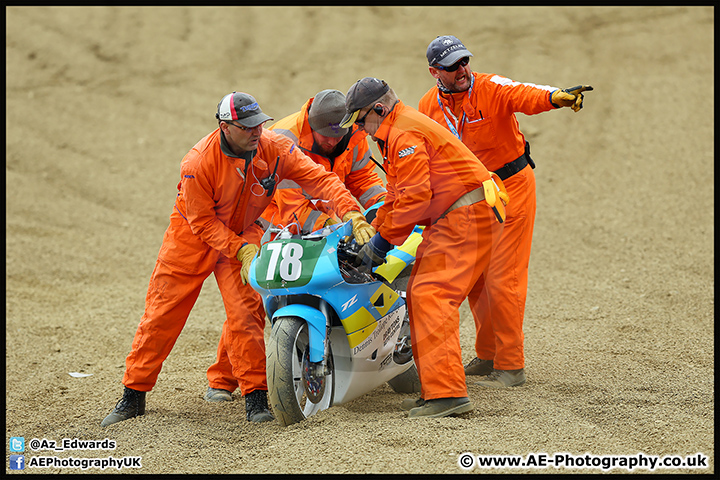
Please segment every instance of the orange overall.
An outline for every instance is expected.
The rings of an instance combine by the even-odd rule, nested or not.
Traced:
[[[408,285],[408,303],[413,353],[422,385],[421,395],[425,400],[467,396],[459,336],[459,307],[466,298],[474,299],[477,284],[482,283],[495,245],[503,229],[489,205],[482,201],[451,209],[454,203],[480,187],[491,175],[473,153],[448,131],[414,109],[398,101],[374,135],[382,152],[386,172],[388,195],[373,224],[384,239],[395,245],[403,243],[416,224],[426,226]]]
[[[493,256],[485,285],[486,295],[477,295],[469,301],[476,325],[476,354],[479,359],[494,360],[494,369],[511,370],[524,368],[524,343],[523,324],[527,290],[529,261],[536,208],[535,179],[532,168],[529,164],[517,173],[503,180],[510,199],[506,211],[507,215],[501,239]],[[524,154],[526,142],[519,128],[515,112],[531,115],[554,109],[549,97],[555,87],[518,83],[501,76],[473,72],[473,82],[469,91],[450,94],[441,93],[437,86],[430,89],[419,102],[419,110],[459,136],[489,171],[497,171]]]
[[[227,350],[234,377],[240,379],[241,392],[245,395],[257,389],[266,390],[264,330],[265,314],[259,295],[248,285],[242,285],[240,278],[241,264],[236,257],[238,250],[246,243],[258,243],[263,232],[256,222],[271,200],[258,180],[276,173],[278,181],[289,177],[315,196],[334,199],[343,215],[349,210],[357,210],[355,201],[339,180],[308,159],[287,137],[264,130],[256,151],[242,157],[232,155],[219,128],[196,144],[182,161],[178,195],[149,284],[144,312],[127,358],[123,384],[135,390],[150,391],[156,382],[164,361],[172,349],[197,299],[205,279],[214,272],[223,300],[227,317],[222,330],[222,342]]]
[[[274,124],[269,129],[287,136],[294,141],[304,153],[327,170],[335,173],[363,207],[367,208],[376,203],[386,192],[383,182],[374,170],[375,165],[370,159],[371,153],[367,140],[367,134],[355,127],[344,136],[336,148],[335,152],[340,152],[336,157],[330,158],[320,153],[314,147],[314,140],[308,118],[308,113],[314,98],[310,98],[303,106],[300,111],[282,119]],[[296,222],[305,234],[322,228],[329,217],[338,217],[335,212],[332,201],[324,201],[312,198],[293,182],[285,181],[279,185],[271,203],[261,217],[270,224],[286,226]]]

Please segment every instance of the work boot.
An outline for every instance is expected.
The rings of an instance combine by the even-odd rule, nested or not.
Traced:
[[[476,357],[472,360],[464,367],[465,375],[484,376],[488,375],[492,372],[493,368],[493,360],[483,360]]]
[[[267,398],[267,391],[259,390],[254,390],[254,391],[246,395],[246,416],[248,421],[255,423],[270,421],[274,420],[274,417],[269,409]]]
[[[209,402],[228,402],[233,400],[231,392],[227,390],[223,389],[217,389],[209,387],[205,395],[204,394],[204,399]]]
[[[453,398],[443,398],[428,400],[421,406],[411,409],[408,414],[408,418],[437,418],[469,412],[473,410],[473,406],[468,397],[457,397]]]
[[[419,399],[407,399],[402,401],[401,404],[400,408],[404,411],[408,411],[414,408],[419,407],[425,404],[425,400],[421,398],[417,398]]]
[[[139,391],[124,387],[123,397],[119,400],[114,409],[101,423],[102,428],[137,416],[144,415],[146,403],[145,400],[146,392]]]
[[[479,385],[484,387],[503,388],[519,386],[523,385],[526,381],[526,377],[523,369],[509,370],[502,370],[494,369],[491,373],[479,381],[474,384]]]

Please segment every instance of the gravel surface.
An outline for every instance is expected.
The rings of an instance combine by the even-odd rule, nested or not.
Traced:
[[[462,473],[459,456],[552,454],[592,455],[707,456],[706,468],[655,469],[656,473],[714,473],[714,10],[710,7],[429,7],[255,8],[8,7],[6,28],[6,438],[25,437],[25,462],[44,455],[65,458],[141,457],[141,468],[121,470],[132,473]],[[99,425],[121,396],[124,362],[142,312],[147,285],[173,205],[182,156],[215,126],[215,105],[232,90],[251,92],[275,120],[294,112],[316,92],[328,88],[346,89],[364,75],[384,78],[411,107],[434,84],[426,68],[425,51],[430,40],[445,33],[459,36],[473,53],[472,69],[505,75],[517,81],[568,87],[582,83],[594,85],[580,114],[567,109],[531,117],[517,115],[537,163],[538,204],[525,324],[528,384],[508,390],[484,390],[468,381],[474,411],[459,418],[408,420],[398,406],[405,397],[386,386],[290,427],[245,422],[243,398],[222,405],[205,403],[206,369],[214,360],[225,312],[213,276],[209,279],[153,391],[147,395],[147,415],[103,429]],[[30,439],[116,441],[115,450],[31,451]],[[474,329],[467,305],[462,304],[461,333],[464,360],[473,358]],[[534,473],[603,472],[552,467],[482,469],[476,466],[470,472]],[[24,473],[118,473],[117,469],[27,468]],[[69,372],[93,374],[76,379]]]

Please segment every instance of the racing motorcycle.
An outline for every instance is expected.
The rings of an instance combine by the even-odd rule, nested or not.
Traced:
[[[360,248],[352,238],[352,221],[327,227],[307,235],[293,235],[288,228],[269,229],[264,236],[261,248],[251,264],[249,283],[261,296],[272,327],[266,350],[266,363],[269,399],[276,418],[284,426],[296,423],[325,409],[351,401],[387,382],[398,393],[420,392],[420,384],[412,355],[405,290],[417,247],[421,241],[421,227],[416,227],[405,243],[388,252],[386,263],[375,268],[369,273],[359,271],[352,264]]]

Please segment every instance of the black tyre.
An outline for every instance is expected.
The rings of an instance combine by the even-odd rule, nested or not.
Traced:
[[[408,314],[406,313],[398,337],[393,358],[394,362],[402,365],[412,360],[412,356],[411,337]],[[420,381],[416,366],[413,362],[412,367],[389,381],[387,382],[396,393],[411,393],[420,392]]]
[[[266,350],[266,363],[269,399],[274,413],[281,425],[286,426],[303,421],[306,418],[332,405],[334,385],[334,371],[331,353],[327,361],[326,375],[312,375],[316,368],[308,362],[309,349],[308,326],[303,319],[296,317],[280,317],[274,323]]]
[[[411,368],[387,382],[396,393],[415,393],[421,391],[421,385],[416,366],[413,364]]]

